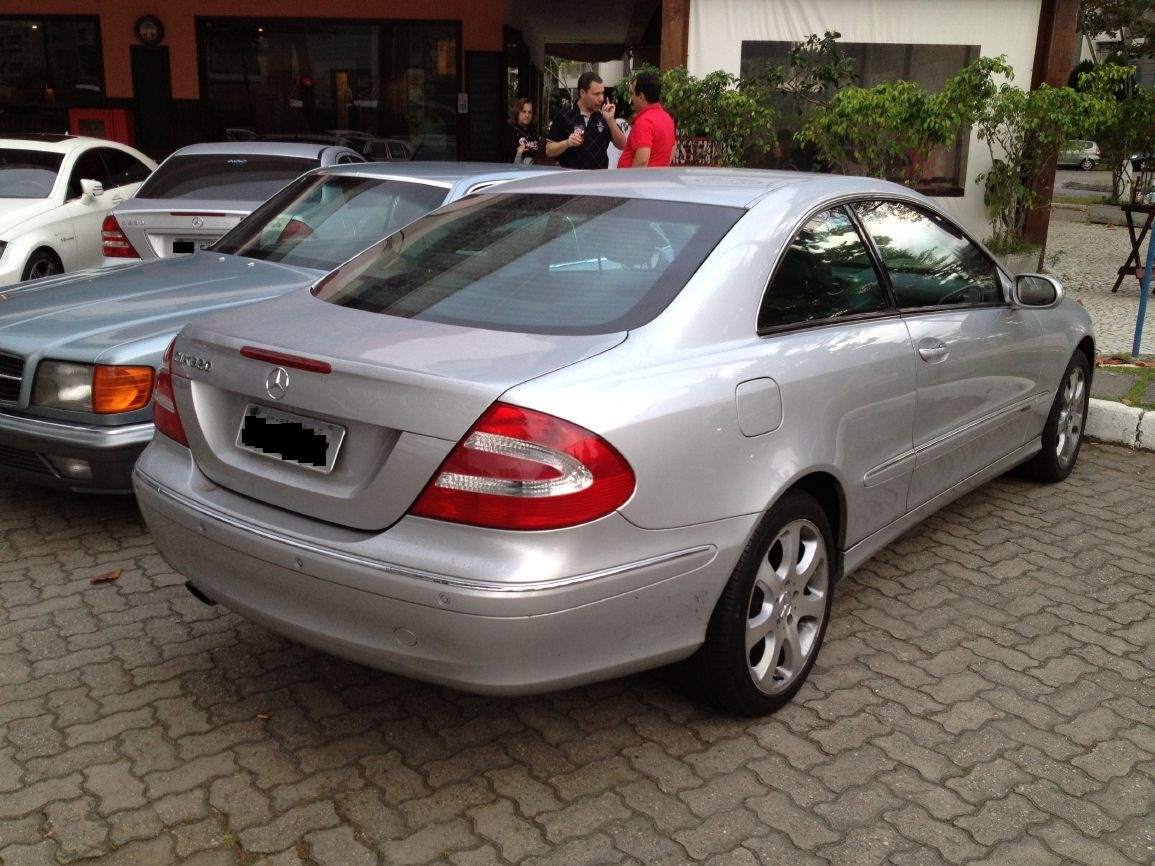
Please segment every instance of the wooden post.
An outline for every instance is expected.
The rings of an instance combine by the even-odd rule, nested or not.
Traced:
[[[676,66],[688,66],[689,13],[691,0],[662,0],[660,70],[664,72]]]
[[[1066,87],[1071,68],[1078,21],[1079,0],[1042,0],[1031,89],[1035,89],[1044,82],[1053,87]],[[1034,189],[1035,203],[1028,214],[1025,227],[1026,241],[1045,247],[1049,223],[1054,181],[1055,157],[1043,173]]]

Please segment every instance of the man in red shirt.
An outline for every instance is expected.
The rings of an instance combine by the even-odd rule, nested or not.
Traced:
[[[675,125],[673,119],[660,104],[660,79],[656,74],[649,72],[639,72],[634,81],[632,99],[635,113],[625,146],[618,163],[618,168],[637,167],[661,167],[670,165],[675,145]]]

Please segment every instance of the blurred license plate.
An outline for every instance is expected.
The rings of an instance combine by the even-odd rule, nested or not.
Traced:
[[[210,239],[201,239],[197,240],[174,240],[172,243],[172,250],[174,254],[184,254],[193,252],[210,246],[213,241]]]
[[[343,426],[250,404],[246,408],[236,440],[237,446],[277,460],[293,463],[308,469],[325,473],[331,473],[346,431]]]

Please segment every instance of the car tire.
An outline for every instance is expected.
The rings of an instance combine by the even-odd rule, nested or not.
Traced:
[[[1023,474],[1038,481],[1054,483],[1064,480],[1073,471],[1084,436],[1089,405],[1090,370],[1088,358],[1082,351],[1076,351],[1066,368],[1042,432],[1042,450],[1022,466]]]
[[[1084,158],[1079,164],[1080,169],[1087,171],[1091,170],[1095,167],[1095,163],[1092,159],[1088,158]]]
[[[684,683],[698,696],[729,712],[749,717],[771,713],[788,703],[804,682],[814,664],[829,622],[835,575],[835,553],[829,521],[819,503],[806,492],[791,491],[766,513],[738,562],[711,616],[704,645],[686,666]]]
[[[37,250],[30,256],[22,272],[21,280],[36,279],[63,273],[63,268],[58,258],[51,251],[43,250]]]

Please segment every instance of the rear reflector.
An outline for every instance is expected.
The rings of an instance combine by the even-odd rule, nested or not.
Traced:
[[[413,515],[491,528],[513,530],[557,529],[588,522],[609,514],[627,501],[635,489],[635,475],[623,456],[606,441],[586,429],[550,415],[499,403],[491,407],[452,451],[411,509]]]
[[[108,214],[104,219],[101,227],[102,249],[103,256],[110,257],[141,258],[138,253],[120,227],[114,215]]]

